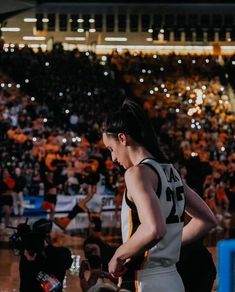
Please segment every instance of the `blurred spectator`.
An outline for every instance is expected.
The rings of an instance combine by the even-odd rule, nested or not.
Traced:
[[[15,176],[14,174],[15,185],[13,195],[13,207],[14,215],[18,216],[23,216],[24,211],[24,207],[23,192],[26,185],[26,180],[20,168],[15,168]]]

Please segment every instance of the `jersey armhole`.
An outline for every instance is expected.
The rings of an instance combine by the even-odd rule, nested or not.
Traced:
[[[156,192],[156,193],[159,199],[161,195],[162,185],[161,179],[159,174],[157,170],[154,166],[147,162],[143,162],[140,164],[144,164],[148,166],[155,172],[158,177],[158,186]]]
[[[156,192],[155,192],[158,197],[159,199],[161,195],[162,185],[159,173],[158,172],[154,166],[153,166],[149,163],[145,162],[141,162],[141,164],[144,164],[148,166],[155,172],[158,177],[158,186]],[[133,211],[137,211],[137,209],[134,203],[135,202],[133,202],[128,198],[127,193],[127,189],[126,189],[124,194],[126,203],[130,209],[131,208]]]

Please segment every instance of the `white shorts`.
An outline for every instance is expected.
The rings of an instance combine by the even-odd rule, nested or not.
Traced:
[[[172,266],[170,267],[159,269],[149,269],[138,271],[136,276],[135,287],[135,292],[185,292],[184,286],[182,280],[175,267],[176,266]]]

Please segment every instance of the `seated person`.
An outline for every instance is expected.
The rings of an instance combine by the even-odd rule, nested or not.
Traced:
[[[95,285],[107,283],[111,286],[116,289],[117,288],[116,284],[116,280],[108,273],[108,264],[114,253],[115,249],[110,246],[100,238],[93,236],[89,236],[84,242],[83,246],[86,259],[81,262],[80,270],[79,274],[82,291],[87,291]]]
[[[65,276],[66,270],[70,268],[72,261],[71,253],[69,249],[64,247],[55,247],[51,245],[49,235],[52,225],[51,221],[44,219],[40,219],[39,221],[35,222],[31,231],[30,229],[22,235],[22,248],[20,254],[20,262],[19,266],[20,276],[20,292],[34,292],[51,291],[53,286],[53,291],[62,292],[63,288],[63,281]]]

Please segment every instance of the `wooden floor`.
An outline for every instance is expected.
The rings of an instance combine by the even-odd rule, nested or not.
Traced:
[[[6,292],[19,291],[18,256],[14,255],[14,251],[9,248],[9,236],[14,232],[10,229],[0,229],[0,292]],[[74,256],[74,261],[84,258],[82,247],[83,242],[89,232],[89,223],[86,214],[76,216],[76,220],[73,220],[69,226],[68,232],[64,233],[58,227],[53,226],[52,234],[54,243],[57,245],[65,246],[69,248]],[[234,237],[234,231],[233,226],[235,226],[235,214],[233,214],[232,219],[227,219],[223,221],[223,226],[225,227],[222,231],[216,230],[210,233],[205,240],[205,244],[212,253],[216,264],[217,264],[217,250],[216,246],[219,240],[226,238]],[[120,227],[116,222],[113,212],[106,212],[102,214],[103,222],[102,237],[110,243],[110,244],[118,246],[121,242]],[[73,269],[67,272],[66,280],[64,283],[64,291],[69,292],[77,292],[81,291],[77,271]],[[12,218],[12,225],[16,226],[20,223],[24,222],[25,218]],[[33,222],[39,219],[41,217],[34,217],[29,218],[29,222]],[[217,284],[215,281],[214,290],[212,291],[217,291]]]

